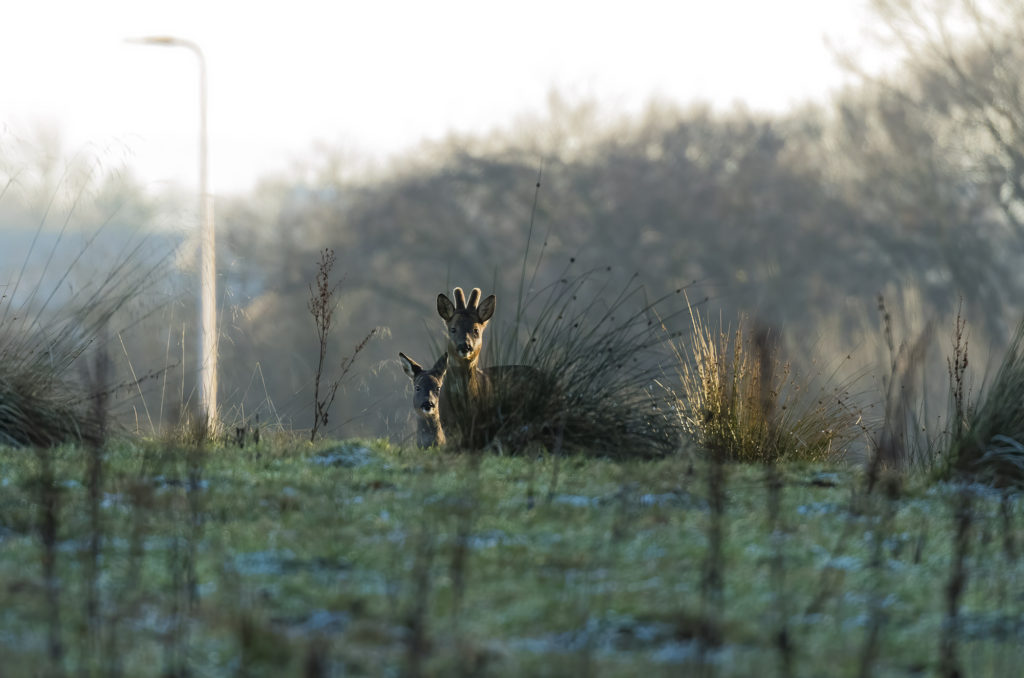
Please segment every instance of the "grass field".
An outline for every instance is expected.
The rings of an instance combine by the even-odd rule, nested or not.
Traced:
[[[154,442],[114,442],[99,457],[86,446],[48,450],[0,449],[0,675],[202,676],[379,675],[611,676],[676,675],[912,676],[929,675],[1012,676],[1024,662],[1024,537],[1020,496],[973,485],[935,484],[903,486],[892,480],[868,495],[862,475],[840,465],[712,466],[684,452],[659,461],[615,462],[580,457],[463,455],[397,448],[385,442],[302,442],[296,437],[265,438],[257,446],[197,448]]]

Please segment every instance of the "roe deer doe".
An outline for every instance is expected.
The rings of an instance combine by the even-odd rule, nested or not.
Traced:
[[[402,362],[403,371],[412,379],[414,385],[413,410],[418,415],[417,424],[417,445],[422,448],[443,446],[446,441],[440,417],[440,397],[448,363],[448,353],[443,354],[430,369],[426,369],[400,351],[399,356]]]

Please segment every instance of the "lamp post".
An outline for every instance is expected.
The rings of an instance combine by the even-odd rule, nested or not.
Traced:
[[[208,190],[207,147],[207,82],[205,57],[199,45],[192,41],[168,36],[148,36],[127,41],[136,44],[187,48],[197,56],[199,68],[200,102],[199,141],[199,206],[200,228],[199,333],[199,397],[201,413],[210,432],[217,427],[218,355],[218,335],[216,323],[215,234],[212,197]]]

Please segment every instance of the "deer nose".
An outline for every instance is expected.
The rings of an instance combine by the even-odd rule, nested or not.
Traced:
[[[457,348],[458,353],[462,357],[466,357],[471,353],[472,349],[468,343],[461,343]]]
[[[421,408],[424,412],[428,413],[432,412],[435,406],[433,402],[428,401],[422,404]]]

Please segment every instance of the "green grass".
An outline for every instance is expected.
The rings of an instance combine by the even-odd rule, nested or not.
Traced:
[[[1019,497],[973,486],[939,485],[893,491],[888,497],[862,495],[860,475],[841,466],[782,464],[777,514],[769,515],[767,468],[726,466],[721,572],[723,589],[720,609],[708,609],[702,591],[710,522],[708,468],[685,453],[654,461],[616,462],[591,458],[437,454],[368,441],[307,443],[284,437],[247,447],[187,448],[147,442],[121,442],[106,448],[99,492],[89,493],[87,453],[70,445],[44,452],[0,447],[0,647],[4,675],[301,675],[314,666],[324,675],[688,675],[703,666],[722,676],[747,676],[779,666],[778,629],[786,623],[794,675],[857,675],[871,630],[879,641],[870,655],[871,676],[935,672],[947,609],[947,586],[955,554],[965,555],[966,587],[958,608],[957,656],[971,676],[1013,675],[1024,658],[1020,549],[1024,539]],[[957,551],[954,512],[965,492],[972,498],[967,551]],[[45,559],[52,558],[53,579],[43,577]],[[52,519],[54,539],[46,539],[46,516]]]

